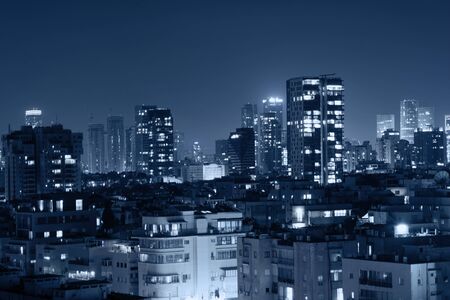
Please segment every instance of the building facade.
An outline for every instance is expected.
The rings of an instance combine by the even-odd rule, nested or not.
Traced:
[[[87,148],[88,169],[89,173],[103,173],[106,171],[105,142],[105,130],[103,124],[90,124],[88,128],[88,150]]]
[[[177,299],[181,300],[194,299],[237,299],[237,243],[238,237],[243,235],[241,226],[242,216],[241,212],[231,211],[212,212],[208,211],[197,212],[187,209],[182,209],[177,212],[163,216],[144,216],[142,221],[146,236],[139,237],[140,243],[140,250],[138,267],[139,271],[139,295],[156,299]]]
[[[342,162],[344,115],[344,101],[343,96],[344,88],[342,79],[334,77],[322,76],[318,77],[300,77],[287,80],[287,146],[292,175],[295,178],[301,178],[324,184],[338,183],[342,181],[343,166]]]
[[[228,141],[228,146],[229,168],[229,173],[235,175],[254,175],[256,171],[255,168],[255,145],[254,141],[255,139],[254,130],[251,128],[237,128],[235,132],[230,133]]]
[[[25,111],[25,125],[33,127],[33,128],[43,126],[42,113],[42,112],[40,109],[34,108]]]
[[[418,110],[418,128],[424,131],[432,129],[435,127],[434,118],[434,107],[419,107]]]
[[[260,117],[259,147],[260,165],[260,169],[262,173],[273,173],[271,172],[280,173],[282,166],[282,141],[283,119],[284,101],[279,98],[270,98],[262,100],[263,108],[263,112]]]
[[[106,134],[107,156],[107,167],[109,172],[123,172],[125,168],[125,143],[124,124],[124,120],[122,116],[109,116],[107,119],[107,130]]]
[[[390,130],[395,130],[395,115],[393,114],[385,114],[381,115],[377,115],[376,117],[377,129],[376,136],[377,138],[381,138],[384,132],[387,130],[392,129]]]
[[[64,191],[81,191],[81,156],[83,152],[82,143],[82,133],[73,133],[71,130],[65,129],[60,125],[53,125],[48,127],[38,127],[24,126],[21,130],[15,131],[3,136],[3,146],[5,158],[5,191],[7,200],[15,200],[35,194],[50,193]]]
[[[418,108],[417,101],[413,99],[405,99],[400,102],[400,139],[407,140],[411,145],[414,141],[414,132],[418,127]]]
[[[136,162],[136,170],[154,176],[166,176],[173,174],[174,154],[173,119],[170,109],[159,108],[155,106],[141,105],[135,107],[136,136],[135,134]]]

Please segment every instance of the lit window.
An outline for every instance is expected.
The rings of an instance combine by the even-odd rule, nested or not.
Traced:
[[[58,230],[56,233],[56,237],[59,238],[63,237],[63,231],[62,230]]]
[[[50,232],[46,231],[45,233],[44,231],[44,238],[48,238],[50,236]]]
[[[83,200],[81,199],[77,199],[76,202],[76,209],[77,211],[82,210],[83,210]]]

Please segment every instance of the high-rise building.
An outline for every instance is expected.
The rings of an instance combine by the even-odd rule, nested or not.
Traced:
[[[235,175],[255,175],[255,159],[254,138],[255,140],[254,130],[251,128],[237,128],[235,132],[231,132],[228,141],[228,151],[230,168],[229,173]]]
[[[222,140],[216,140],[215,143],[215,161],[221,164],[228,165],[228,139],[224,139]]]
[[[128,171],[134,171],[136,170],[135,165],[135,134],[135,128],[136,127],[132,126],[125,130],[125,170]]]
[[[87,151],[88,165],[88,169],[89,173],[104,173],[105,171],[105,130],[103,124],[90,124],[88,128],[88,147]]]
[[[258,108],[256,104],[247,103],[242,107],[241,112],[241,128],[253,128],[255,136],[255,164],[256,168],[260,168],[262,159],[260,155],[260,117],[258,113]]]
[[[5,192],[7,200],[22,199],[31,195],[64,191],[79,191],[81,188],[81,156],[83,151],[82,146],[82,134],[73,132],[67,129],[63,129],[62,125],[54,125],[47,127],[39,127],[33,128],[29,126],[24,126],[21,130],[15,131],[3,136],[3,146],[6,164],[5,185]]]
[[[447,156],[446,151],[446,139],[444,131],[442,128],[436,128],[432,130],[423,131],[418,128],[414,134],[414,143],[412,159],[412,168],[425,167],[444,166],[446,161]]]
[[[414,132],[418,127],[418,114],[417,101],[413,99],[405,99],[400,102],[400,139],[407,140],[411,145],[414,141]]]
[[[185,141],[185,134],[182,132],[178,131],[174,131],[174,160],[176,161],[180,161],[184,160],[186,156]]]
[[[25,125],[30,126],[34,127],[32,128],[43,126],[42,116],[42,112],[40,109],[34,108],[25,111]]]
[[[173,171],[174,157],[173,117],[170,110],[147,105],[140,105],[135,107],[136,138],[135,136],[136,158],[136,170],[142,172],[155,176],[163,176],[172,175]]]
[[[125,147],[124,130],[124,120],[122,116],[109,116],[107,119],[107,130],[106,134],[107,156],[107,167],[109,172],[123,172],[124,170]]]
[[[396,156],[395,150],[400,138],[400,132],[389,129],[384,132],[382,136],[379,140],[380,145],[379,150],[382,153],[379,153],[378,160],[385,162],[391,168],[395,168]]]
[[[254,128],[254,126],[257,126],[258,122],[258,114],[257,105],[255,104],[247,103],[242,107],[241,112],[241,127],[244,128]]]
[[[291,173],[294,178],[302,178],[322,184],[338,183],[342,181],[343,166],[342,162],[343,142],[344,112],[343,84],[342,79],[334,77],[321,76],[317,77],[303,77],[288,79],[287,84],[287,144],[289,161],[291,169]]]
[[[382,137],[384,132],[387,130],[392,129],[390,130],[395,130],[395,115],[393,114],[384,114],[382,115],[378,115],[376,116],[377,126],[377,133],[376,138],[381,138]]]
[[[434,128],[434,107],[419,107],[418,110],[418,128],[422,130],[422,131],[431,130]]]
[[[282,99],[278,98],[271,98],[262,100],[263,106],[263,112],[260,118],[259,149],[261,162],[260,167],[262,173],[280,172],[282,165],[282,141],[283,119],[283,107],[284,103]]]
[[[447,163],[450,163],[450,115],[445,115],[444,123],[444,127],[446,136],[447,159]]]
[[[192,149],[192,158],[195,163],[202,163],[203,159],[203,153],[199,142],[197,141],[196,140],[193,144]]]

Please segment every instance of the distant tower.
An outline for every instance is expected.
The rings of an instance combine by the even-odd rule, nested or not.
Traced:
[[[42,116],[42,112],[40,109],[34,108],[25,111],[25,124],[28,126],[32,126],[33,128],[38,127],[42,127],[43,125]]]
[[[417,101],[413,99],[405,99],[400,102],[400,139],[407,140],[410,144],[414,143],[414,132],[418,127],[418,114]]]
[[[300,77],[287,80],[287,142],[288,156],[293,178],[301,178],[323,184],[338,183],[342,182],[343,166],[343,139],[344,117],[344,88],[342,79],[325,75],[316,77]]]
[[[447,163],[450,163],[450,115],[445,115],[444,125],[445,127],[446,141],[447,159]]]
[[[174,131],[174,160],[176,161],[180,161],[184,160],[186,155],[185,142],[185,136],[183,132],[178,131]]]
[[[260,147],[259,143],[260,123],[260,117],[258,113],[258,108],[256,104],[248,103],[242,107],[241,112],[241,128],[251,128],[254,130],[255,140],[255,165],[257,169],[261,166]]]
[[[418,110],[418,128],[422,130],[423,131],[432,130],[434,127],[434,107],[419,107]]]
[[[155,176],[162,176],[173,175],[174,155],[173,120],[170,109],[159,108],[155,106],[143,105],[139,105],[135,107],[135,133],[136,171],[146,173]]]
[[[386,130],[395,130],[395,115],[393,114],[381,114],[383,115],[378,115],[376,116],[377,130],[376,135],[377,139],[381,138]]]
[[[109,116],[107,119],[107,131],[106,135],[107,155],[107,167],[108,171],[117,172],[123,172],[124,170],[125,162],[124,164],[125,153],[124,124],[124,120],[122,116]]]
[[[254,141],[255,137],[254,132],[252,128],[237,128],[235,132],[231,132],[229,136],[228,143],[228,152],[230,168],[229,173],[236,175],[255,175],[255,160]]]
[[[282,164],[282,142],[283,120],[283,112],[284,102],[281,98],[271,98],[262,100],[263,106],[263,112],[260,117],[259,149],[261,161],[261,169],[262,173],[280,172]]]
[[[105,171],[105,130],[103,124],[90,124],[88,128],[88,147],[87,151],[88,163],[88,167],[89,173],[104,173]]]
[[[127,128],[125,132],[125,170],[128,171],[135,171],[135,128],[136,127],[132,126],[128,128]]]
[[[195,141],[193,144],[192,153],[192,157],[195,163],[202,163],[203,159],[203,154],[201,148],[201,147],[198,141]]]

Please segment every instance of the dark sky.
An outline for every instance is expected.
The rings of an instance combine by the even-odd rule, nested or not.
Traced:
[[[256,102],[267,96],[285,97],[285,79],[297,76],[336,73],[346,81],[346,110],[345,137],[374,140],[375,134],[375,114],[380,113],[396,113],[398,122],[399,101],[404,98],[414,98],[426,105],[436,107],[438,125],[442,125],[443,113],[450,113],[450,1],[279,1],[185,1],[150,0],[144,1],[2,1],[0,5],[0,128],[3,134],[10,123],[13,129],[22,125],[24,108],[35,106],[43,109],[47,123],[57,119],[68,128],[84,132],[92,115],[95,122],[105,122],[107,114],[123,114],[128,126],[133,122],[133,105],[143,103],[172,108],[176,129],[186,132],[187,141],[199,140],[207,150],[213,151],[213,140],[226,137],[229,132],[240,125],[240,107],[247,102]]]

